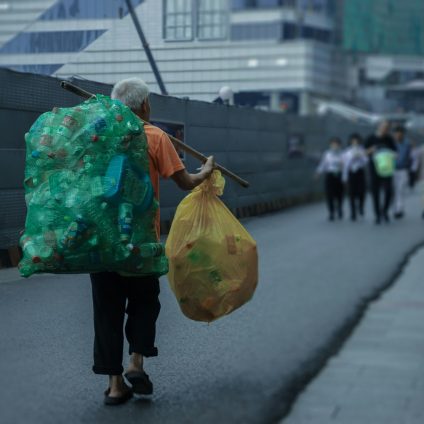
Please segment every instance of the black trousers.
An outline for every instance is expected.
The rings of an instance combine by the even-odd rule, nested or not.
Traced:
[[[392,201],[393,195],[393,177],[380,177],[376,175],[372,175],[371,184],[372,194],[374,206],[375,218],[379,219],[383,216],[387,216]],[[382,191],[384,194],[384,198],[383,205],[381,205],[381,195]]]
[[[415,187],[418,176],[418,171],[414,171],[410,170],[409,173],[409,186],[412,190]]]
[[[129,353],[139,353],[146,357],[157,356],[158,352],[155,346],[156,322],[160,311],[159,292],[159,280],[155,277],[125,277],[116,273],[106,272],[90,274],[92,286],[95,337],[94,344],[94,361],[93,370],[96,374],[115,375],[121,375],[123,371],[122,361],[123,357],[124,334],[123,329],[126,312],[128,317],[125,326],[125,334],[129,344]]]
[[[366,183],[365,170],[361,169],[355,172],[350,172],[348,178],[348,185],[350,205],[351,212],[351,216],[354,220],[357,216],[357,212],[362,216],[364,212],[364,207],[366,192]]]
[[[342,208],[344,191],[342,179],[340,174],[327,173],[325,177],[325,189],[327,204],[330,216],[333,217],[336,210],[338,215],[341,218],[343,214]]]

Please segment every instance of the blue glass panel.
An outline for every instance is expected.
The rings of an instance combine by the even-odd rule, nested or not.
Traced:
[[[296,6],[296,0],[232,0],[231,4],[233,10],[255,9],[279,7],[281,6],[294,7]]]
[[[290,23],[284,23],[283,30],[283,39],[286,40],[292,40],[296,38],[298,33],[298,30],[297,25]]]
[[[22,65],[1,65],[1,67],[3,67],[11,69],[22,72],[34,73],[37,74],[52,75],[56,70],[60,68],[64,64],[34,64],[32,65],[26,64]]]
[[[7,43],[0,49],[0,53],[32,53],[75,52],[81,51],[106,31],[104,30],[85,30],[83,31],[63,31],[41,32],[24,32],[19,34]]]
[[[128,10],[124,0],[59,0],[42,14],[39,20],[53,20],[76,19],[118,19],[128,15]],[[145,0],[131,0],[134,8],[143,2]]]
[[[332,32],[328,30],[313,27],[304,25],[300,26],[290,23],[285,23],[283,31],[283,40],[292,40],[297,38],[310,39],[320,41],[327,43],[331,41]]]
[[[263,40],[272,39],[277,40],[281,39],[281,30],[282,24],[278,22],[273,23],[263,23],[241,24],[235,24],[231,26],[231,40]]]

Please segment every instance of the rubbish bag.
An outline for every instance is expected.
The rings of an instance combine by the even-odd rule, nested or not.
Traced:
[[[166,252],[169,262],[168,280],[182,311],[188,318],[198,321],[210,322],[230,313],[241,306],[252,298],[258,282],[258,258],[256,242],[216,195],[222,195],[225,182],[219,171],[214,171],[213,175],[190,193],[178,206],[166,244]]]
[[[373,159],[375,167],[377,174],[381,177],[390,177],[394,175],[395,169],[395,161],[396,155],[392,150],[388,149],[380,149],[373,155]]]
[[[149,173],[147,142],[142,121],[127,107],[117,100],[112,100],[106,96],[99,95],[73,108],[55,108],[39,117],[25,136],[26,144],[25,193],[27,208],[25,230],[20,242],[23,252],[23,257],[19,265],[20,273],[26,277],[38,272],[65,273],[82,273],[104,271],[113,271],[139,275],[162,275],[167,273],[168,265],[163,246],[157,242],[154,223],[158,205],[155,199]]]

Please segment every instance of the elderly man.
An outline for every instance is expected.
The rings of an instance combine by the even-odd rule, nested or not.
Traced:
[[[143,367],[143,358],[157,356],[157,349],[155,345],[155,337],[156,321],[160,311],[159,294],[159,281],[155,276],[139,277],[122,276],[116,273],[102,272],[91,275],[94,315],[94,327],[95,331],[93,371],[97,374],[109,375],[109,387],[105,393],[104,403],[108,405],[122,404],[131,398],[133,393],[149,395],[153,393],[153,386]],[[150,176],[156,197],[159,201],[159,177],[172,178],[182,190],[191,190],[208,178],[214,169],[214,158],[210,156],[200,172],[196,174],[188,174],[169,138],[161,129],[146,123],[144,127],[147,138],[149,158]],[[148,122],[150,117],[149,89],[141,79],[131,78],[119,82],[113,87],[111,98],[119,100],[126,105],[141,119]],[[122,366],[124,337],[123,330],[125,311],[128,315],[124,330],[129,344],[130,361],[125,376],[132,387],[127,386],[122,375],[124,371]],[[156,232],[159,240],[160,221],[158,213],[156,220]]]

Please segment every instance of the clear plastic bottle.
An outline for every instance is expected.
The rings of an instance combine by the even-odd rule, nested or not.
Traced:
[[[154,257],[158,257],[164,254],[165,250],[164,245],[161,243],[145,243],[140,245],[139,250],[140,248],[140,256],[144,258]]]
[[[47,262],[53,258],[54,254],[53,249],[49,246],[43,243],[39,239],[38,241],[28,237],[22,242],[23,254],[30,258],[33,263]]]
[[[85,221],[81,215],[78,215],[75,220],[71,223],[65,231],[60,242],[60,247],[63,249],[72,249],[76,247],[80,244],[82,240],[84,235],[88,229],[88,227]]]
[[[133,211],[133,205],[129,203],[121,203],[119,206],[119,216],[118,221],[119,225],[120,241],[123,243],[128,243],[131,237],[132,233]]]

